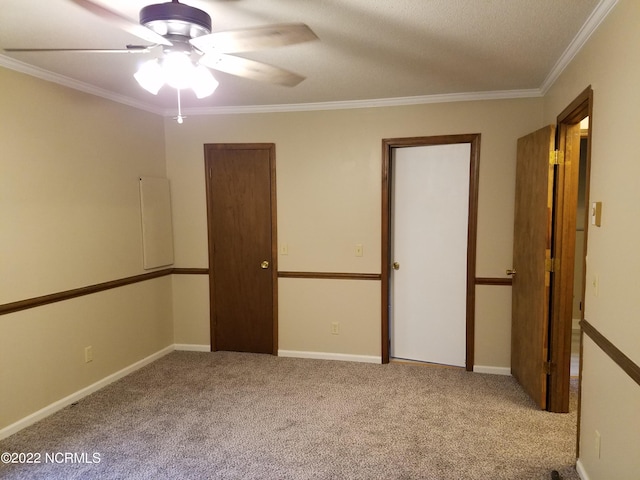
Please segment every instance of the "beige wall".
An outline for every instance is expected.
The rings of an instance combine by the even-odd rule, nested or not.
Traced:
[[[210,320],[209,311],[209,277],[204,275],[173,275],[172,281],[173,289],[174,340],[176,344],[198,346],[203,349],[210,349],[210,330],[209,326]]]
[[[636,142],[640,126],[638,86],[640,82],[640,65],[637,61],[640,42],[640,3],[635,0],[620,0],[616,6],[545,97],[545,122],[551,122],[589,84],[594,90],[594,109],[592,121],[592,154],[590,202],[601,201],[603,205],[602,227],[590,227],[588,233],[587,289],[585,299],[585,318],[610,341],[636,364],[640,364],[640,326],[637,303],[638,286],[635,280],[640,273],[640,257],[638,246],[640,235],[640,217],[637,213],[640,197],[638,186],[640,167]],[[591,480],[615,478],[620,479],[637,479],[640,468],[637,447],[640,443],[640,429],[637,421],[640,410],[640,387],[634,383],[590,341],[585,341],[583,376],[583,398],[580,460]],[[595,454],[595,429],[601,433],[602,451],[600,459]],[[599,278],[598,293],[590,286],[596,274]]]
[[[141,230],[138,184],[139,175],[166,176],[162,119],[158,116],[5,69],[0,67],[0,305],[143,273]],[[154,353],[173,343],[171,291],[171,279],[167,277],[72,300],[0,316],[0,429],[40,409]],[[93,346],[94,362],[84,363],[84,346]]]
[[[288,244],[289,254],[279,256],[279,271],[380,273],[381,207],[381,142],[383,138],[469,133],[482,133],[481,145],[477,275],[485,277],[503,277],[511,258],[516,139],[540,126],[542,119],[542,100],[536,98],[326,111],[199,116],[191,115],[183,126],[170,119],[165,120],[168,175],[172,182],[176,261],[177,267],[204,267],[208,266],[203,147],[204,143],[271,142],[276,144],[278,242]],[[286,350],[380,356],[380,282],[362,281],[280,279],[279,284],[280,349]],[[508,368],[510,359],[510,287],[483,287],[477,289],[476,365]],[[175,328],[184,343],[205,344],[209,342],[208,317],[202,314],[208,301],[205,279],[195,280],[186,278],[174,279],[174,286],[182,284],[174,297],[176,308]],[[337,317],[358,327],[342,329],[339,339],[330,334],[330,324]],[[354,257],[355,244],[364,244],[364,257]],[[190,282],[198,283],[197,292],[185,287]]]

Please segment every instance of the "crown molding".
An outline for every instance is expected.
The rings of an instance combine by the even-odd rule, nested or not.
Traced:
[[[4,55],[0,55],[0,66],[47,81],[110,100],[119,103],[152,113],[159,115],[163,115],[163,110],[154,106],[137,101],[129,97],[117,94],[112,92],[44,69],[19,61]]]
[[[263,113],[274,113],[308,111],[333,110],[387,107],[456,102],[511,99],[518,98],[529,98],[542,96],[540,89],[529,89],[525,90],[513,90],[478,92],[459,93],[432,95],[360,100],[310,103],[241,106],[228,106],[182,109],[183,114],[193,116],[206,115],[240,114]],[[177,116],[177,110],[171,109],[164,112],[165,116]]]
[[[551,87],[577,54],[584,46],[594,32],[618,2],[618,0],[601,0],[587,20],[583,25],[567,48],[560,57],[544,81],[540,88],[542,95],[546,94]]]
[[[458,93],[375,99],[344,101],[308,103],[239,106],[227,106],[183,109],[183,114],[187,116],[235,114],[270,113],[351,109],[403,106],[412,105],[457,102],[539,97],[543,95],[539,89],[527,89],[523,90],[512,90]],[[0,66],[81,91],[165,117],[174,117],[178,114],[176,109],[164,109],[140,102],[125,96],[119,95],[83,82],[33,66],[0,54]]]
[[[333,102],[299,103],[270,105],[253,105],[195,108],[187,108],[182,110],[183,114],[191,116],[202,115],[220,115],[252,113],[304,112],[322,110],[342,110],[360,108],[393,107],[408,105],[421,105],[432,103],[467,102],[485,100],[502,100],[516,98],[527,98],[543,96],[539,89],[509,90],[483,92],[449,93],[437,95],[425,95],[409,97],[381,98],[365,100],[352,100]],[[135,100],[56,73],[16,60],[5,55],[0,55],[0,66],[22,73],[109,100],[165,117],[175,117],[179,112],[175,109],[164,109]]]

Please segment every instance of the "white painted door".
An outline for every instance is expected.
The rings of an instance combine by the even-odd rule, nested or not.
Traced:
[[[394,148],[392,160],[392,261],[400,265],[391,273],[390,357],[465,367],[466,317],[466,288],[470,166],[470,143]]]

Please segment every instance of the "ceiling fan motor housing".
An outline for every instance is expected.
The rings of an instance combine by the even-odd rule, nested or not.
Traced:
[[[166,36],[176,36],[187,37],[187,40],[193,38],[211,33],[212,24],[210,16],[203,10],[173,1],[173,2],[149,5],[141,9],[139,17],[140,23],[161,35]]]

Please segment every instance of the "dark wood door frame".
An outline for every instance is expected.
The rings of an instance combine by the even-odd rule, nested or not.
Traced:
[[[552,239],[552,255],[556,260],[557,267],[552,276],[552,292],[550,310],[550,339],[549,343],[551,370],[548,380],[548,410],[554,412],[569,412],[569,389],[572,322],[572,303],[575,245],[575,228],[571,229],[571,225],[575,226],[579,155],[575,147],[575,139],[569,137],[575,131],[577,123],[589,116],[589,128],[587,132],[585,199],[589,200],[589,188],[591,153],[591,136],[593,120],[593,90],[589,86],[557,116],[557,134],[556,149],[564,154],[564,167],[556,188],[557,215],[554,219],[554,235]],[[586,256],[589,224],[589,206],[585,210],[584,254]],[[585,274],[582,285],[582,294],[584,299],[586,280]],[[583,257],[583,269],[585,261]]]
[[[210,320],[211,330],[211,352],[216,350],[214,307],[216,300],[213,293],[215,283],[213,263],[214,255],[212,236],[213,229],[212,206],[212,199],[210,193],[210,167],[207,158],[207,149],[233,149],[246,150],[257,149],[269,151],[270,189],[271,236],[270,271],[272,286],[273,345],[272,354],[277,356],[278,348],[278,304],[277,273],[278,269],[277,260],[277,214],[276,191],[276,174],[275,143],[257,143],[241,144],[231,143],[229,144],[205,144],[205,171],[207,218],[208,249],[209,263]]]
[[[392,191],[391,165],[393,149],[398,148],[437,145],[469,143],[471,148],[470,161],[468,238],[467,268],[466,283],[467,287],[466,304],[466,356],[465,365],[467,371],[472,371],[474,362],[475,292],[476,258],[477,229],[478,191],[480,148],[481,134],[462,134],[454,135],[383,139],[382,144],[382,213],[381,266],[382,288],[381,317],[382,363],[389,363],[389,308],[390,302],[389,281],[391,258],[390,244],[392,209],[391,195]]]

